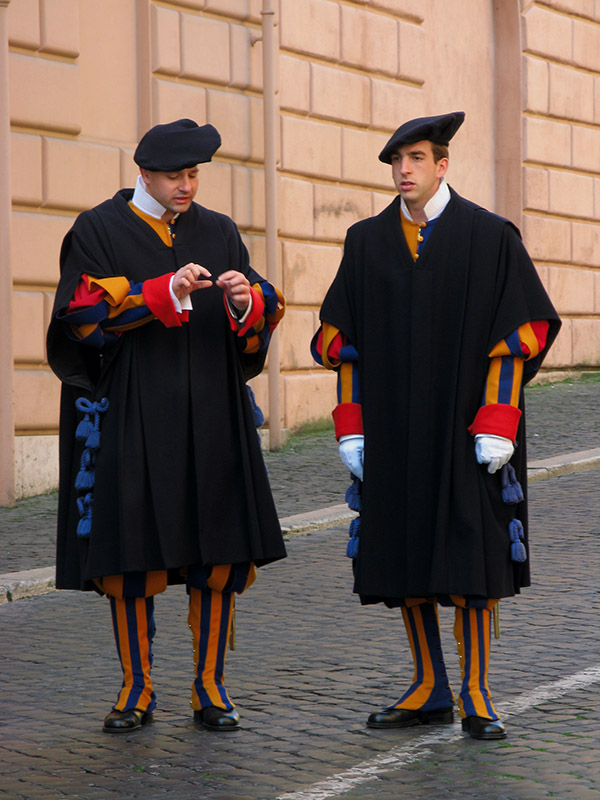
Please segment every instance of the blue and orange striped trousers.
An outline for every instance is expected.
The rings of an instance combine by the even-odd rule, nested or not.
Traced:
[[[213,705],[230,711],[234,706],[227,693],[224,683],[225,657],[230,634],[235,593],[243,593],[257,578],[254,563],[241,564],[191,568],[187,570],[186,583],[189,599],[188,622],[192,635],[194,659],[194,681],[192,686],[191,705],[195,711]],[[133,709],[151,713],[156,707],[156,696],[152,684],[151,671],[153,659],[152,645],[156,630],[154,619],[154,596],[167,588],[167,573],[162,571],[143,573],[135,573],[97,578],[96,585],[109,597],[116,646],[123,673],[123,683],[113,710],[121,711]]]
[[[431,602],[421,602],[414,605],[402,606],[402,612],[414,663],[414,674],[411,686],[391,708],[434,710],[452,707],[454,703],[454,697],[448,678],[442,648],[437,603]],[[490,647],[491,608],[468,607],[456,604],[454,631],[461,670],[461,688],[458,701],[460,717],[477,716],[493,720],[500,719],[492,703],[487,679]]]

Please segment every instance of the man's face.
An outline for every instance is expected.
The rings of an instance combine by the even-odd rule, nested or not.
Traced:
[[[199,180],[198,175],[198,166],[171,172],[163,172],[141,169],[140,172],[148,193],[172,214],[177,213],[182,213],[188,210],[197,192]]]
[[[407,204],[408,208],[422,209],[438,189],[440,178],[447,172],[448,159],[444,158],[435,163],[433,155],[431,141],[424,140],[413,144],[408,144],[401,147],[391,156],[392,166],[392,175],[396,188]]]

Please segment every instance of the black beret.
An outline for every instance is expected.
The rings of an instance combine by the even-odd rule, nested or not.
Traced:
[[[395,131],[379,155],[379,160],[385,163],[391,164],[391,157],[398,147],[424,140],[428,140],[434,143],[447,146],[450,140],[454,135],[462,123],[465,117],[465,112],[459,111],[436,116],[417,118],[406,122]]]
[[[156,125],[144,134],[138,145],[134,154],[134,160],[141,168],[153,171],[170,172],[190,168],[199,163],[209,162],[221,143],[221,138],[217,130],[210,123],[200,127],[192,119],[181,119],[170,123]]]

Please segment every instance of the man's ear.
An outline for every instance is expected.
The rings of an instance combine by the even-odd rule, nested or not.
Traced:
[[[449,165],[449,159],[444,157],[440,159],[437,163],[437,177],[439,178],[443,177],[446,173]]]

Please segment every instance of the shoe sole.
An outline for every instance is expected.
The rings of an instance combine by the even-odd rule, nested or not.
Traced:
[[[222,732],[232,732],[240,730],[240,725],[230,726],[225,727],[223,726],[218,726],[210,725],[203,722],[195,724],[197,725],[211,731]]]
[[[106,733],[111,734],[121,734],[133,732],[141,729],[143,725],[149,724],[153,722],[153,715],[150,711],[150,713],[145,713],[142,718],[140,724],[130,727],[109,727],[103,726],[102,730]]]
[[[472,732],[466,729],[463,733],[467,734],[472,738],[476,740],[484,740],[488,741],[499,740],[505,739],[508,736],[506,732],[495,734],[489,734],[477,735]]]
[[[469,726],[465,724],[464,719],[462,722],[462,732],[469,735],[471,739],[472,738],[476,740],[482,740],[486,741],[501,740],[507,738],[507,734],[506,730],[495,733],[483,734],[477,734],[473,731],[470,730]]]
[[[412,727],[419,725],[436,724],[452,724],[454,720],[454,715],[452,710],[441,713],[431,712],[420,712],[419,716],[402,723],[374,723],[367,721],[367,727],[378,729],[398,729]]]

